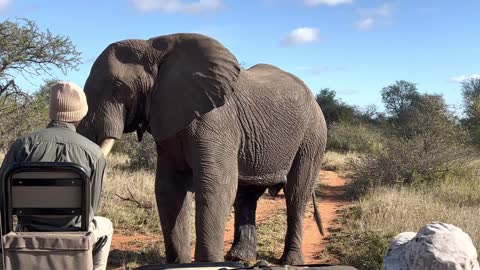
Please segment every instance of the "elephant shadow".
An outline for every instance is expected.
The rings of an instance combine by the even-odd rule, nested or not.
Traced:
[[[156,249],[129,250],[123,249],[115,249],[110,251],[108,261],[108,265],[107,269],[116,269],[120,268],[123,269],[132,269],[132,264],[138,265],[155,264],[162,264],[166,263],[166,258]]]

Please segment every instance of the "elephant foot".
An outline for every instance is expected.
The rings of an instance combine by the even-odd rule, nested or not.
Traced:
[[[301,251],[287,251],[287,252],[283,254],[280,260],[280,264],[285,265],[302,265],[304,264],[304,260],[303,255]]]
[[[170,264],[189,263],[193,262],[192,261],[190,252],[187,253],[183,252],[182,251],[182,255],[174,254],[172,254],[171,250],[169,253],[167,250],[166,255],[166,262]]]
[[[226,262],[227,261],[234,261],[251,262],[255,262],[257,257],[256,250],[255,248],[243,248],[236,246],[232,246],[232,247],[225,257]]]

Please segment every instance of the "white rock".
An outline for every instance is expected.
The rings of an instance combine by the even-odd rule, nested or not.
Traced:
[[[477,258],[477,252],[470,237],[459,228],[453,225],[444,223],[432,223],[421,228],[417,234],[412,237],[413,233],[409,232],[398,234],[392,241],[384,257],[384,270],[426,270],[480,270],[479,264]]]
[[[405,247],[407,243],[416,236],[416,232],[403,232],[394,237],[390,243],[389,247],[384,257],[384,270],[404,270],[408,269],[406,264],[405,255]]]

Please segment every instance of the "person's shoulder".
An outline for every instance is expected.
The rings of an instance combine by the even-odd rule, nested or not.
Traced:
[[[96,159],[103,158],[104,158],[103,152],[99,146],[87,138],[80,134],[76,132],[74,132],[75,134],[73,135],[75,144],[84,149],[88,152],[92,154]]]
[[[48,129],[39,129],[39,130],[26,134],[23,135],[17,138],[14,144],[26,143],[26,142],[30,141],[35,140],[39,137],[42,137],[46,131]]]

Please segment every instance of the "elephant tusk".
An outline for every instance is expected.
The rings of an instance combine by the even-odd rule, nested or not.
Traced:
[[[100,143],[100,147],[106,158],[106,156],[110,153],[115,141],[115,139],[113,138],[108,138],[104,140],[103,140],[101,144]]]

